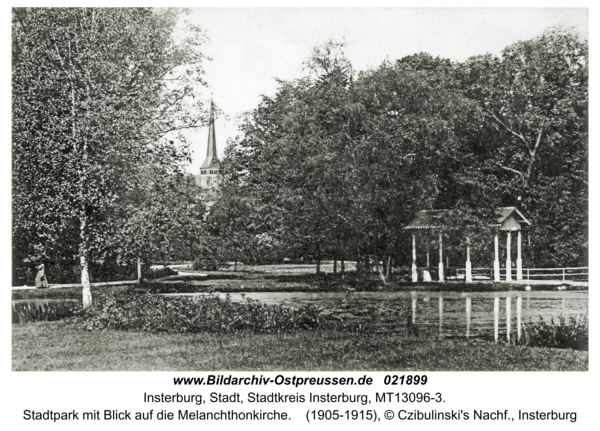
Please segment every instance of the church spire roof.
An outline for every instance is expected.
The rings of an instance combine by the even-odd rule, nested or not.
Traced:
[[[212,97],[211,98],[211,107],[209,125],[209,129],[207,151],[207,155],[205,159],[200,168],[201,169],[219,169],[220,165],[220,162],[217,155],[216,139],[215,135],[214,118],[214,107]]]

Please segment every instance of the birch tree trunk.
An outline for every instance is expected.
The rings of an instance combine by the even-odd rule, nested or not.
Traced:
[[[91,286],[89,276],[89,263],[87,258],[85,255],[81,255],[80,258],[81,272],[82,294],[82,304],[84,308],[92,305],[92,301]]]
[[[137,260],[137,279],[138,283],[142,283],[143,282],[143,278],[142,267],[141,259],[138,255]]]
[[[81,283],[82,285],[82,304],[85,309],[92,305],[92,299],[89,269],[89,264],[87,228],[87,221],[86,204],[82,201],[79,219],[80,223],[80,238],[81,242],[80,247]],[[79,184],[82,200],[85,195],[84,190],[86,180],[85,169],[85,164],[87,161],[87,142],[84,138],[82,146],[82,152],[81,157],[83,161],[83,167],[80,172]],[[72,135],[74,146],[76,142],[76,123],[75,100],[75,89],[72,76],[71,81],[71,104],[72,126]],[[71,58],[68,59],[71,67],[71,73],[73,73],[73,67]],[[89,88],[88,90],[88,99],[89,97]]]
[[[89,260],[87,251],[88,249],[88,240],[86,230],[87,226],[87,222],[85,213],[85,209],[83,209],[80,218],[80,240],[81,238],[80,253],[81,279],[82,289],[82,304],[84,308],[86,308],[92,305],[92,298],[89,271]]]

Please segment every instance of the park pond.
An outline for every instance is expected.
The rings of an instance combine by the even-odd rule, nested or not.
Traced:
[[[472,337],[493,337],[495,329],[495,308],[499,323],[498,334],[503,339],[510,330],[516,337],[518,320],[524,322],[554,319],[555,323],[561,316],[568,318],[588,314],[588,291],[524,291],[488,292],[352,292],[348,293],[278,292],[216,293],[222,297],[229,295],[232,301],[241,301],[248,297],[271,305],[280,304],[296,307],[314,305],[321,309],[320,316],[325,319],[357,324],[368,324],[383,332],[404,330],[407,325],[417,329],[421,335],[451,336],[463,336],[468,335]],[[186,294],[192,298],[207,293]],[[172,296],[181,294],[166,294]]]
[[[507,338],[507,332],[517,336],[518,322],[534,322],[540,319],[557,321],[562,316],[569,318],[588,314],[588,291],[517,291],[495,292],[420,292],[277,292],[213,293],[223,298],[228,295],[232,301],[242,301],[248,298],[270,305],[283,304],[290,307],[315,306],[320,310],[320,319],[360,327],[370,327],[377,332],[402,332],[409,326],[414,333],[422,335],[451,337],[467,335],[476,338],[491,338],[497,333],[499,338]],[[27,300],[13,300],[14,305],[28,302],[34,306],[47,306],[53,304],[62,308],[79,300],[49,299]],[[192,299],[208,293],[187,293],[183,294],[166,294],[163,296],[186,296]]]

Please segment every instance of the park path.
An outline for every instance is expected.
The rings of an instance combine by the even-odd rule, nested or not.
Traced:
[[[138,280],[123,280],[125,281],[102,282],[95,282],[91,283],[91,287],[116,286],[123,286],[127,285],[136,284]],[[61,288],[82,287],[81,283],[76,283],[72,284],[49,284],[49,288],[53,289],[56,288]],[[12,289],[15,290],[21,290],[36,289],[36,286],[13,286]],[[169,268],[176,270],[184,268],[188,268],[188,265],[168,265]],[[204,275],[202,274],[191,273],[185,272],[181,272],[177,271],[179,276],[184,275]]]
[[[135,284],[138,282],[135,280],[129,280],[127,281],[101,282],[96,282],[90,284],[94,287],[111,286],[118,286]],[[59,288],[82,287],[82,284],[49,284],[48,288],[52,289]],[[36,286],[13,286],[12,289],[15,290],[21,290],[36,289]]]
[[[568,285],[584,287],[589,287],[589,281],[567,281],[565,282],[557,280],[513,280],[511,284],[533,285],[537,284],[558,285],[556,286],[564,285]],[[102,282],[97,282],[91,283],[92,287],[113,286],[122,286],[136,284],[137,280],[126,280],[124,281]],[[48,287],[52,289],[57,288],[82,287],[81,283],[75,283],[73,284],[50,284]],[[202,276],[207,274],[194,273],[190,272],[178,271],[178,276]],[[12,289],[17,290],[36,289],[36,286],[13,286]],[[173,269],[181,269],[182,266],[174,264]],[[155,280],[168,280],[169,276],[164,279]]]

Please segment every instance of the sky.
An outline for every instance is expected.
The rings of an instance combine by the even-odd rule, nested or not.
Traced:
[[[386,58],[392,61],[414,53],[423,52],[461,62],[471,56],[490,52],[498,55],[503,48],[515,42],[533,38],[549,27],[559,25],[575,28],[584,38],[588,38],[588,8],[294,8],[252,8],[195,8],[187,18],[205,30],[209,40],[204,51],[212,60],[205,63],[205,78],[209,86],[200,97],[207,100],[213,95],[214,102],[224,113],[215,122],[218,152],[221,157],[228,139],[236,135],[239,116],[259,105],[261,94],[274,95],[277,89],[275,78],[290,80],[303,76],[302,64],[309,56],[314,47],[329,40],[345,41],[345,53],[357,71],[379,66]],[[189,134],[195,158],[187,170],[196,175],[206,154],[208,128],[201,128]]]

